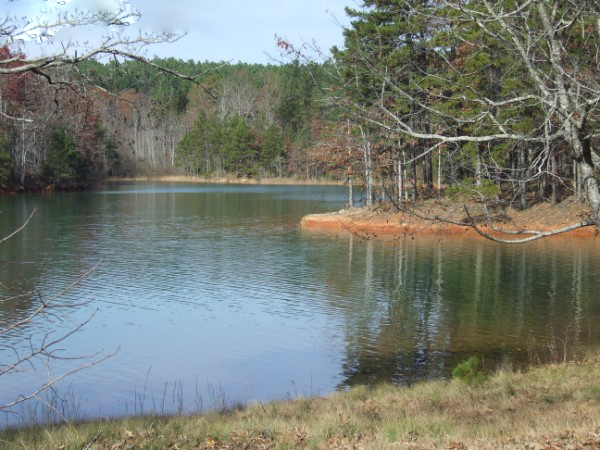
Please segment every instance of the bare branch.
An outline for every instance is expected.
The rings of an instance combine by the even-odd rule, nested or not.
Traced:
[[[496,231],[504,234],[519,235],[533,235],[529,237],[521,239],[504,239],[496,237],[482,230],[475,222],[471,216],[466,205],[464,205],[465,211],[471,223],[470,227],[480,235],[485,238],[499,243],[508,244],[522,244],[546,237],[553,236],[575,230],[581,228],[595,225],[593,222],[585,221],[567,226],[559,229],[550,231],[530,230],[512,230],[502,229],[493,225],[492,220],[488,221],[489,226]]]
[[[36,212],[36,208],[34,208],[28,219],[27,219],[23,225],[9,235],[0,240],[0,244],[1,244],[6,241],[13,237],[24,229],[28,224],[35,213]]]
[[[38,316],[54,302],[65,294],[70,290],[79,284],[93,272],[94,272],[104,259],[102,257],[93,267],[81,275],[73,282],[69,285],[46,301],[43,301],[41,305],[35,311],[25,318],[10,325],[3,329],[0,329],[0,336],[31,322],[34,318]]]
[[[37,397],[42,392],[55,385],[60,381],[74,374],[83,370],[100,364],[118,353],[121,348],[117,348],[115,351],[99,359],[83,365],[66,372],[61,375],[51,379],[37,388],[34,392],[25,395],[21,395],[15,400],[4,405],[0,405],[0,411],[9,411],[17,405],[26,401]]]

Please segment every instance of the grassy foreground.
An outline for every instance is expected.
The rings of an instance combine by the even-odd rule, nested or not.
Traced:
[[[262,449],[321,448],[335,449],[442,448],[600,448],[600,359],[588,361],[535,367],[524,373],[501,371],[483,381],[469,384],[458,380],[425,382],[405,389],[386,385],[371,390],[360,387],[325,398],[311,398],[254,405],[240,410],[189,417],[162,418],[152,417],[93,422],[7,431],[0,434],[0,444],[3,448],[86,449],[122,449],[145,448],[168,449]]]

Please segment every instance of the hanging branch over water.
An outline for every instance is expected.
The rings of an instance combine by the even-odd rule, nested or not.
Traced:
[[[13,352],[13,358],[3,357],[0,366],[0,383],[3,376],[20,373],[27,367],[35,371],[38,364],[43,362],[50,374],[48,365],[53,361],[60,360],[82,360],[82,364],[59,375],[53,377],[49,375],[49,379],[30,392],[20,392],[14,400],[0,405],[0,412],[14,412],[14,407],[32,399],[44,400],[39,397],[41,393],[51,388],[62,380],[80,371],[99,364],[118,353],[119,348],[105,355],[102,351],[89,355],[62,356],[64,349],[62,344],[86,326],[96,314],[97,310],[92,313],[85,319],[76,323],[69,329],[55,337],[49,332],[39,336],[38,321],[50,318],[56,318],[62,321],[67,318],[68,312],[87,306],[92,302],[88,301],[71,304],[63,302],[66,294],[79,285],[95,271],[105,258],[101,258],[94,266],[79,276],[71,283],[57,293],[45,299],[37,289],[24,293],[0,299],[2,303],[22,298],[36,298],[41,304],[24,318],[10,322],[2,321],[0,325],[0,337],[17,336],[22,343],[28,342],[28,349],[24,351],[18,349],[16,345],[6,348],[0,352]],[[0,244],[14,237],[25,229],[35,214],[35,208],[26,221],[12,233],[0,240]],[[3,289],[10,289],[2,284]]]

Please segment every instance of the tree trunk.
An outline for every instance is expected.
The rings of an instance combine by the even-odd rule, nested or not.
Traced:
[[[430,151],[423,159],[423,177],[425,190],[428,192],[433,192],[433,157]]]
[[[365,168],[366,197],[366,206],[372,206],[373,196],[373,175],[372,171],[371,148],[371,143],[366,140],[363,143],[363,153]]]
[[[348,205],[349,207],[353,207],[354,202],[353,195],[353,179],[352,174],[348,174]]]
[[[579,158],[578,172],[581,180],[580,184],[584,187],[587,199],[590,205],[591,210],[590,219],[600,231],[600,188],[599,183],[596,177],[592,153],[590,137],[590,130],[584,127],[583,129],[579,130],[577,143],[579,144],[575,149],[577,154],[580,149],[581,155]]]
[[[550,159],[547,159],[544,164],[544,169],[541,173],[540,177],[538,179],[538,194],[540,199],[544,199],[546,195],[547,181],[547,174],[549,170],[551,164]]]
[[[437,184],[438,192],[438,197],[441,197],[442,187],[441,188],[442,168],[442,151],[441,146],[438,150],[438,178]]]
[[[556,154],[553,154],[551,159],[552,169],[552,204],[554,205],[558,204],[558,192],[559,186],[558,181],[558,158]]]
[[[557,41],[556,29],[552,27],[549,14],[544,2],[538,2],[537,6],[548,41],[550,52],[550,60],[554,68],[556,68],[554,78],[559,105],[568,119],[564,122],[564,131],[570,142],[572,155],[577,163],[577,168],[582,180],[578,185],[584,184],[586,193],[591,209],[590,219],[600,231],[600,192],[598,182],[595,176],[594,164],[592,158],[590,135],[592,130],[589,130],[584,116],[577,121],[574,117],[582,113],[582,109],[573,106],[572,99],[577,98],[577,94],[569,96],[569,89],[573,89],[570,81],[565,79],[565,73],[561,65],[562,59],[561,51],[562,47]]]
[[[519,159],[520,185],[520,204],[522,209],[527,209],[527,166],[528,162],[527,153],[527,148],[523,145],[520,146]]]
[[[21,124],[21,168],[20,177],[21,187],[24,187],[25,175],[26,171],[27,153],[27,148],[25,142],[25,124],[24,120]]]
[[[578,199],[581,197],[581,186],[579,182],[580,180],[577,161],[573,159],[573,189],[575,197]]]
[[[349,207],[353,207],[354,202],[353,195],[353,184],[352,165],[351,160],[352,162],[352,149],[351,145],[348,145],[348,153],[350,164],[348,171],[348,188],[349,202],[348,200]],[[347,121],[348,129],[348,138],[350,141],[351,133],[350,120]]]
[[[415,152],[413,151],[413,158],[412,164],[413,174],[413,202],[416,202],[418,198],[418,190],[417,169],[417,164],[415,156]]]
[[[403,173],[404,169],[402,159],[400,153],[401,152],[398,152],[397,159],[397,168],[398,190],[398,198],[397,196],[398,203],[401,203],[403,199],[404,184],[404,180]]]
[[[481,145],[477,145],[476,165],[475,170],[476,186],[481,188],[482,184],[482,171],[481,150]]]
[[[581,173],[582,184],[584,185],[587,198],[591,208],[590,219],[600,231],[600,189],[595,175],[595,171],[593,165],[583,159],[578,166],[578,172]]]
[[[402,169],[403,183],[404,200],[408,201],[408,189],[404,188],[404,183],[407,179],[406,162],[406,154],[404,150],[402,153],[403,157]]]

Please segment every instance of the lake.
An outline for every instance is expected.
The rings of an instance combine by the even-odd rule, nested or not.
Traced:
[[[113,183],[89,192],[9,196],[0,197],[0,236],[5,236],[24,222],[35,207],[38,212],[23,232],[0,245],[0,321],[11,323],[21,320],[49,299],[103,259],[91,276],[60,297],[56,315],[40,318],[21,331],[0,336],[0,360],[5,366],[43,339],[53,340],[91,318],[83,327],[58,346],[55,361],[39,358],[20,372],[1,376],[0,404],[7,404],[50,379],[119,350],[115,355],[60,382],[56,391],[21,409],[19,415],[0,413],[3,425],[19,424],[31,419],[112,416],[129,414],[187,412],[304,395],[323,395],[358,384],[392,383],[409,384],[421,380],[448,377],[454,365],[472,355],[480,356],[487,371],[504,364],[519,366],[579,355],[600,344],[600,247],[596,241],[560,238],[518,246],[507,246],[480,240],[456,238],[405,238],[386,242],[360,239],[356,236],[302,232],[297,225],[303,215],[340,209],[347,198],[344,186],[269,186],[138,183]],[[21,296],[35,288],[39,293]],[[95,355],[88,359],[68,358]]]

